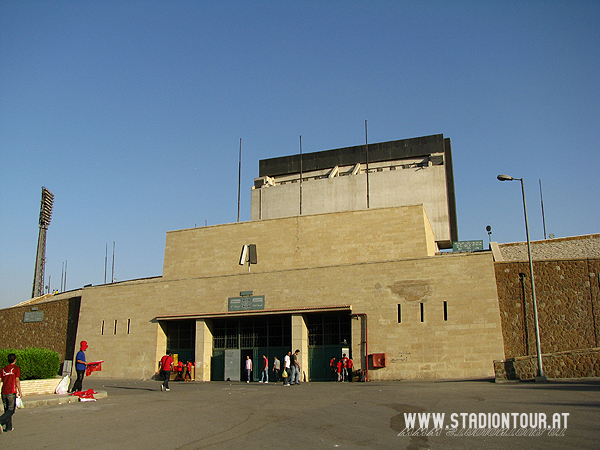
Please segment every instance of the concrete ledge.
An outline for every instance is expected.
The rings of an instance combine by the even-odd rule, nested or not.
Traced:
[[[53,394],[61,381],[63,377],[53,377],[55,378],[43,379],[21,380],[21,389],[24,397],[34,395]]]
[[[22,397],[24,408],[32,408],[41,406],[74,403],[79,402],[79,397],[77,396],[66,394],[47,394],[43,395],[33,395]],[[107,398],[107,391],[95,391],[94,397],[97,399]]]
[[[594,348],[573,350],[551,353],[542,355],[545,375],[549,378],[557,379],[568,378],[581,378],[600,377],[600,348]],[[533,355],[529,355],[502,360],[494,362],[495,378],[497,383],[516,380],[531,380],[535,379],[537,371],[537,356]]]

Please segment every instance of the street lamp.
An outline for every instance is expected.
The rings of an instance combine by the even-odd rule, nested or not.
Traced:
[[[500,181],[512,181],[516,180],[521,182],[523,202],[525,220],[528,254],[531,280],[532,296],[534,315],[535,334],[536,342],[538,366],[537,374],[534,380],[540,382],[547,381],[543,368],[540,340],[538,314],[534,277],[533,264],[530,239],[529,233],[528,220],[524,187],[524,183],[522,178],[516,178],[506,175],[498,175],[497,178]]]

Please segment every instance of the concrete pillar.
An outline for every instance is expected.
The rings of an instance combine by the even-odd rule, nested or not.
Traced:
[[[291,349],[292,353],[297,349],[301,350],[298,358],[301,366],[301,372],[300,377],[301,381],[308,381],[309,367],[308,342],[308,329],[303,315],[299,314],[297,315],[292,315],[291,319],[292,329],[291,337],[292,347]]]
[[[159,369],[159,363],[163,355],[165,355],[167,342],[167,337],[162,325],[157,321],[157,331],[156,350],[155,361],[153,367],[151,371],[152,377]],[[74,363],[73,366],[74,369]]]
[[[195,381],[210,381],[211,375],[211,363],[213,340],[213,335],[209,325],[212,325],[210,320],[201,319],[197,319],[196,322],[195,363]]]
[[[354,365],[354,370],[361,370],[367,365],[364,357],[365,353],[365,347],[364,343],[365,339],[364,332],[364,318],[360,316],[351,316],[351,330],[352,334],[351,351],[352,358]]]

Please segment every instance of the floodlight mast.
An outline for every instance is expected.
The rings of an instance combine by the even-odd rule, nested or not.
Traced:
[[[42,193],[39,220],[39,231],[37,251],[32,294],[32,298],[42,296],[44,292],[44,283],[46,239],[46,233],[50,223],[51,219],[54,195],[49,190],[42,186]]]

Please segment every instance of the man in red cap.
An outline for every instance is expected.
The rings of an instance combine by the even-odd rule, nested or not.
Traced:
[[[88,347],[87,341],[81,341],[80,350],[76,356],[76,362],[75,367],[77,374],[77,378],[70,392],[78,392],[83,390],[82,387],[83,378],[84,378],[87,365],[86,361],[85,352]]]

